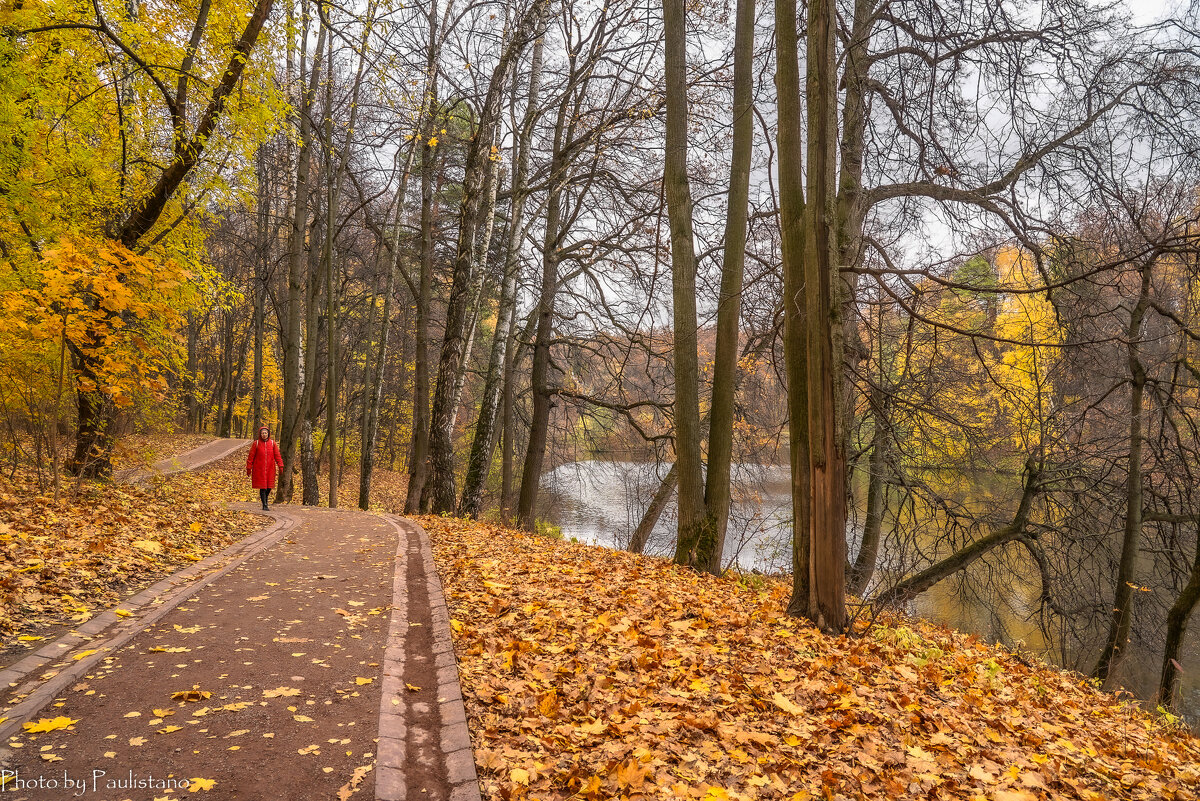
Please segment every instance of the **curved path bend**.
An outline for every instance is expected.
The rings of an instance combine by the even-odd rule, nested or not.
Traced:
[[[360,512],[284,505],[271,508],[269,526],[211,557],[165,579],[0,673],[0,780],[4,799],[86,799],[90,801],[154,801],[158,799],[347,799],[476,801],[480,796],[450,635],[449,619],[426,533],[414,520]],[[21,724],[62,717],[74,722],[67,728],[31,734]],[[215,783],[194,795],[180,784],[198,779]],[[255,513],[251,503],[232,506]]]

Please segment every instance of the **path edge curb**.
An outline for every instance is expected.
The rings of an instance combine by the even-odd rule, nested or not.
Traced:
[[[94,646],[94,653],[80,659],[30,690],[27,695],[8,710],[7,719],[0,723],[0,741],[7,741],[69,685],[201,589],[276,543],[296,526],[297,520],[284,512],[276,512],[274,523],[189,566],[167,576],[15,663],[0,672],[0,690],[10,690],[18,696],[25,687],[9,687],[84,645]],[[126,625],[105,640],[92,641],[122,619]],[[118,608],[134,614],[124,618],[115,613]],[[136,614],[153,605],[153,609],[141,617]]]
[[[437,700],[441,732],[439,741],[448,781],[451,785],[450,801],[481,801],[481,794],[451,633],[448,610],[441,581],[433,557],[430,539],[424,528],[413,518],[386,515],[406,536],[415,536],[426,576],[437,681]],[[379,796],[377,780],[377,801],[403,801],[403,795],[398,798]],[[403,573],[397,582],[403,585]],[[381,704],[388,702],[386,694]],[[403,680],[397,676],[397,683]]]
[[[406,660],[406,644],[408,628],[408,593],[406,580],[408,563],[409,530],[401,520],[391,515],[383,515],[384,519],[396,530],[398,538],[397,550],[393,562],[393,580],[392,609],[383,660],[378,728],[378,747],[376,751],[375,801],[405,801],[407,789],[403,770],[406,760],[407,719],[406,712],[407,706],[403,699],[403,679]],[[392,699],[400,699],[400,704],[393,704]]]

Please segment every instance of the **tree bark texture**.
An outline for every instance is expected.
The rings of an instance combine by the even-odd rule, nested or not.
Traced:
[[[1131,310],[1127,332],[1126,357],[1130,380],[1128,473],[1126,488],[1126,511],[1120,558],[1110,625],[1103,648],[1092,675],[1103,683],[1107,683],[1128,644],[1132,620],[1136,583],[1139,571],[1143,501],[1142,455],[1144,436],[1144,396],[1146,373],[1140,354],[1142,326],[1149,305],[1153,262],[1148,262],[1142,267],[1139,296]]]
[[[524,211],[532,131],[539,114],[538,107],[544,40],[539,38],[535,44],[531,60],[528,96],[522,123],[514,143],[513,170],[510,189],[511,211],[506,241],[504,273],[497,313],[497,324],[494,332],[479,412],[458,514],[469,517],[477,517],[481,511],[483,490],[492,461],[497,437],[497,419],[505,377],[502,373],[508,361],[508,347],[512,332],[516,303],[516,283],[520,266],[519,255],[524,232]]]
[[[753,136],[753,73],[755,0],[738,0],[735,27],[734,62],[733,131],[721,282],[717,316],[705,492],[705,520],[698,548],[697,565],[714,574],[720,574],[731,502],[731,479],[734,414],[734,399],[737,383],[739,324],[747,231],[747,211]]]
[[[699,567],[697,548],[704,521],[704,507],[699,409],[699,380],[696,301],[696,262],[692,221],[692,201],[687,170],[688,117],[687,112],[686,18],[684,0],[663,0],[665,46],[664,51],[666,101],[664,187],[668,210],[671,246],[673,323],[674,413],[676,463],[678,468],[678,534],[675,563]]]

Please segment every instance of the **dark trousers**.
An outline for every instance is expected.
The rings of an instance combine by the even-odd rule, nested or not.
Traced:
[[[271,490],[268,488],[261,488],[259,491],[261,502],[265,510],[268,506],[268,501],[270,496]]]

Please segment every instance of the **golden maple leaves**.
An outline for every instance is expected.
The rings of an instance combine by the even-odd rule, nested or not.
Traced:
[[[433,540],[449,605],[460,675],[485,797],[504,798],[880,799],[929,798],[1035,801],[1117,798],[1192,801],[1200,784],[1200,744],[1056,668],[1031,666],[965,635],[896,618],[842,638],[827,638],[782,614],[785,586],[754,590],[733,580],[694,575],[657,560],[560,542],[452,519],[423,518]]]

